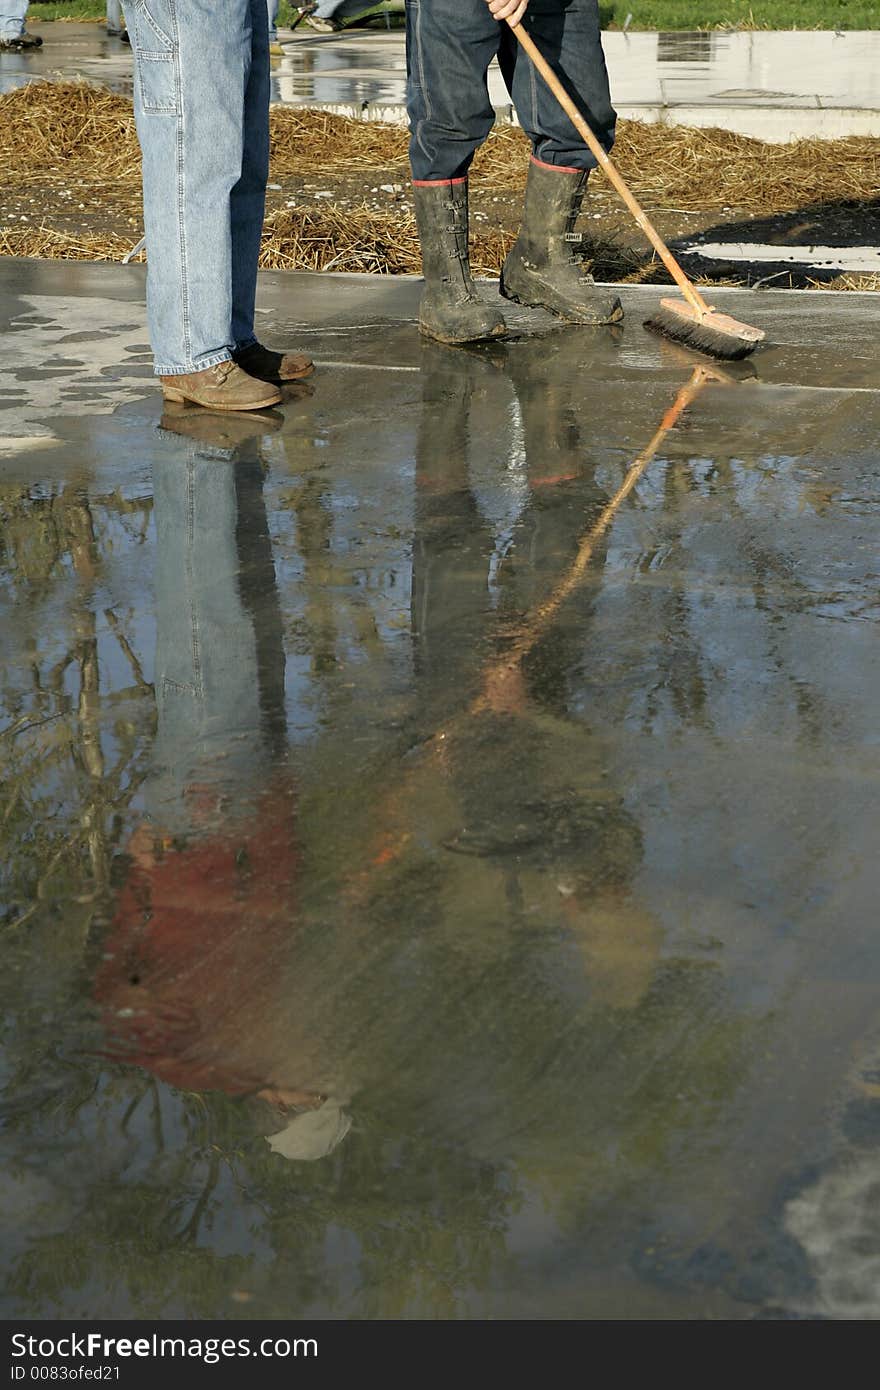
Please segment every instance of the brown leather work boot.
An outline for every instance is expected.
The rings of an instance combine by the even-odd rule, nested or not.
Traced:
[[[304,354],[275,352],[257,343],[233,353],[234,360],[249,376],[275,385],[303,380],[312,375],[314,371],[314,365],[311,359]]]
[[[264,410],[281,402],[282,396],[276,387],[251,377],[232,361],[225,361],[196,373],[160,377],[165,399],[172,402],[190,402],[219,411],[237,411]]]

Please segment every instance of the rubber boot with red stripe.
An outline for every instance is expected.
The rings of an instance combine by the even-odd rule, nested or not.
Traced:
[[[588,178],[588,171],[548,166],[533,159],[529,166],[522,225],[517,241],[505,260],[501,275],[500,290],[504,297],[524,305],[542,307],[566,321],[592,325],[605,325],[620,321],[624,315],[618,296],[599,290],[590,275],[585,273],[575,251],[582,239],[575,227],[582,205]]]
[[[501,312],[490,307],[480,298],[470,274],[468,247],[468,191],[466,178],[413,184],[415,210],[420,240],[425,288],[420,305],[419,324],[422,333],[441,342],[453,345],[503,337],[507,331]]]

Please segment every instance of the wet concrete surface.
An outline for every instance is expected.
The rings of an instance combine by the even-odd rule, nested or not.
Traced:
[[[728,294],[721,306],[767,328],[771,346],[721,380],[693,374],[696,360],[642,330],[655,290],[626,288],[623,331],[573,330],[525,313],[505,348],[462,353],[418,341],[418,281],[278,274],[261,277],[263,337],[312,348],[320,371],[274,412],[247,419],[164,407],[148,377],[140,268],[5,261],[0,268],[3,333],[18,363],[4,377],[0,511],[0,861],[3,865],[0,1085],[4,1316],[824,1318],[876,1317],[880,1154],[880,950],[877,943],[878,383],[870,295]]]
[[[880,32],[786,32],[624,33],[610,30],[603,35],[615,106],[623,118],[728,129],[770,141],[880,134]],[[281,32],[283,54],[274,58],[272,100],[286,104],[326,107],[354,116],[403,122],[405,118],[405,36],[402,29],[390,32],[379,29],[324,36],[302,30]],[[40,25],[45,46],[35,54],[0,56],[0,93],[31,79],[82,76],[130,96],[132,88],[131,50],[97,24]],[[500,120],[516,119],[500,73],[494,64],[490,74],[490,95]]]

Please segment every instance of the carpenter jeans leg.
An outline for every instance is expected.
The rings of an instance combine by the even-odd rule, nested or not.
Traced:
[[[611,103],[608,75],[602,46],[597,0],[530,0],[524,25],[607,152],[613,147],[616,115]],[[504,25],[498,61],[521,123],[532,143],[534,156],[539,162],[561,168],[588,170],[596,167],[596,160],[519,45],[513,33]]]
[[[268,28],[266,0],[226,0],[221,13],[212,0],[129,0],[127,17],[135,58],[135,114],[143,158],[144,206],[148,261],[148,316],[157,374],[172,375],[199,371],[231,358],[234,348],[254,341],[253,317],[259,237],[263,219],[268,159]]]
[[[24,30],[29,0],[0,0],[0,40],[11,40],[19,38]]]

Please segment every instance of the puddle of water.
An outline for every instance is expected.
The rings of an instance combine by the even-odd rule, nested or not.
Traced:
[[[878,1239],[864,1215],[865,1182],[835,1179],[851,1151],[873,1173],[876,1126],[841,1127],[846,1104],[878,1105],[864,1061],[877,1047],[876,850],[876,404],[702,383],[667,432],[657,430],[676,393],[667,382],[604,381],[594,390],[581,335],[558,335],[489,356],[422,347],[416,373],[325,372],[274,416],[226,419],[129,399],[112,415],[55,418],[67,469],[31,450],[23,473],[0,486],[3,1032],[0,1056],[5,1316],[644,1316],[663,1317],[845,1316],[835,1280]],[[361,334],[312,339],[315,355],[346,360]],[[848,1224],[832,1265],[822,1238],[844,1205]]]
[[[850,247],[846,246],[773,244],[734,242],[711,242],[700,239],[686,244],[684,249],[708,258],[752,264],[788,264],[820,270],[832,270],[838,273],[865,274],[880,274],[880,247],[864,246]]]
[[[672,121],[680,124],[719,126],[768,141],[872,135],[880,132],[880,34],[872,32],[625,33],[611,30],[603,35],[615,106],[625,118]],[[272,63],[272,101],[296,105],[320,104],[354,115],[365,112],[372,118],[404,121],[405,85],[404,33],[345,33],[334,39],[299,34]],[[44,25],[44,47],[35,54],[0,56],[0,92],[9,91],[35,78],[86,77],[130,97],[133,88],[131,51],[97,25]],[[489,93],[500,119],[512,119],[510,99],[496,65],[490,70]]]

